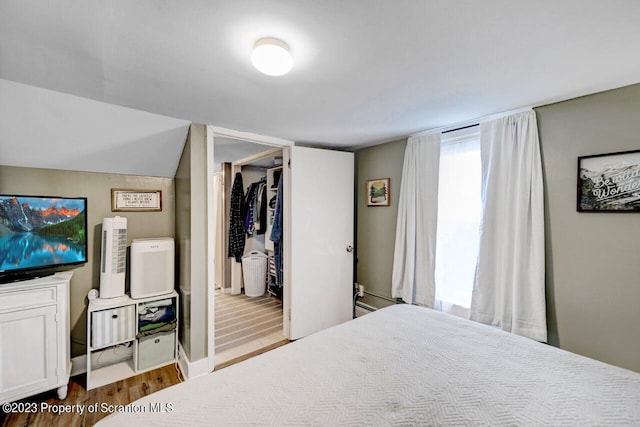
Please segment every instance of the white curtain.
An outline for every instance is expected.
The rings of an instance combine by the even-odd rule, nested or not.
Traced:
[[[480,234],[480,246],[471,305],[471,319],[484,323],[498,326],[507,331],[543,342],[547,339],[545,300],[543,182],[536,118],[534,111],[526,111],[481,124],[482,194],[483,207]]]
[[[435,281],[434,276],[437,221],[438,182],[441,133],[413,136],[408,139],[404,160],[397,220],[392,279],[392,297],[401,298],[407,303],[418,304],[433,308],[435,297]]]

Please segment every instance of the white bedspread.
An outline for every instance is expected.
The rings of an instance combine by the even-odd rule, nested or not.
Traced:
[[[158,392],[134,402],[148,412],[140,414],[120,413],[102,420],[104,426],[259,425],[333,426],[347,425],[640,425],[640,374],[592,360],[492,328],[427,309],[406,305],[395,305],[329,329],[241,363]],[[172,404],[172,413],[152,413],[153,404]]]

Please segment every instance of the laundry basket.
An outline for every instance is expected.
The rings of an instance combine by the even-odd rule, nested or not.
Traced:
[[[258,251],[253,251],[242,257],[242,263],[245,294],[249,297],[257,297],[263,295],[266,290],[267,268],[267,255]]]

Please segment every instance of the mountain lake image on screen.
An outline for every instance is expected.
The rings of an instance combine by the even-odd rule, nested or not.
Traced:
[[[52,269],[65,265],[83,263],[87,261],[87,241],[86,198],[70,198],[26,196],[0,195],[0,273],[16,273],[37,270]]]

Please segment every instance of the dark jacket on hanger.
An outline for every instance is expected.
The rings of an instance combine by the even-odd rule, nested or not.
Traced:
[[[241,259],[244,252],[245,244],[243,209],[243,202],[244,196],[243,189],[244,187],[241,173],[237,172],[232,187],[230,202],[231,207],[230,212],[229,238],[228,253],[228,257],[235,257],[236,262],[241,262]]]
[[[251,184],[247,189],[244,199],[243,208],[244,228],[247,235],[251,236],[254,234],[265,234],[267,221],[266,196],[266,177],[259,181]]]
[[[258,230],[257,229],[257,234],[265,234],[267,227],[267,198],[266,183],[261,187],[260,196],[259,194],[260,199],[259,210],[259,220],[260,226]]]
[[[243,210],[242,214],[244,221],[243,225],[244,229],[248,236],[252,236],[254,232],[253,219],[255,207],[254,201],[258,183],[253,183],[249,185],[244,196],[243,206]]]

